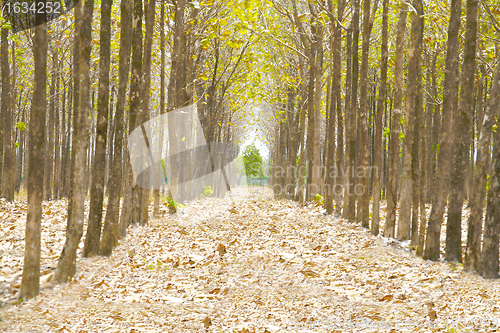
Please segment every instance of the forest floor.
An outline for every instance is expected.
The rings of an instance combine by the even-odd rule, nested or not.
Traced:
[[[20,201],[1,205],[0,264],[0,332],[337,332],[487,332],[500,331],[500,281],[485,280],[477,275],[463,273],[462,266],[422,260],[407,248],[407,244],[372,235],[361,226],[323,215],[323,208],[314,205],[302,206],[292,201],[275,201],[267,188],[253,188],[248,195],[237,195],[229,199],[204,198],[191,203],[174,215],[153,219],[144,227],[132,226],[110,258],[98,257],[78,260],[76,277],[69,283],[55,286],[49,282],[64,241],[66,203],[62,200],[44,203],[44,217],[42,225],[42,291],[37,298],[18,304],[12,304],[19,289],[23,257],[26,202]]]

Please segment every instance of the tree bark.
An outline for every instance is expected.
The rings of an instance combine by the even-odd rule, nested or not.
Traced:
[[[3,158],[3,167],[2,196],[8,201],[14,201],[14,170],[12,142],[12,124],[13,112],[11,94],[10,73],[8,37],[8,30],[1,28],[1,51],[2,83],[1,112],[3,115]]]
[[[56,79],[57,66],[56,64],[58,56],[57,55],[57,50],[52,50],[52,69],[50,87],[50,100],[48,110],[47,135],[45,147],[45,175],[44,196],[45,200],[51,200],[53,197],[53,183],[54,155],[54,125],[55,119]]]
[[[110,69],[111,35],[111,14],[112,0],[101,0],[101,7],[100,37],[99,66],[99,84],[97,108],[96,139],[94,156],[92,160],[91,189],[91,198],[88,224],[83,253],[83,257],[90,257],[99,254],[102,223],[103,205],[104,194],[106,157],[106,148],[108,125],[108,113],[110,89],[110,79],[109,75]]]
[[[447,261],[462,262],[461,228],[462,206],[464,198],[464,180],[469,162],[471,119],[473,103],[473,98],[475,70],[476,39],[477,31],[477,12],[478,0],[467,0],[467,15],[465,41],[464,59],[462,65],[462,70],[459,108],[455,117],[456,125],[455,124],[454,157],[451,178],[451,186],[446,233],[445,260]]]
[[[347,151],[346,156],[348,157],[346,161],[347,173],[347,178],[345,186],[347,193],[344,197],[347,201],[345,207],[347,221],[354,222],[356,217],[356,197],[355,193],[356,185],[356,129],[357,100],[358,80],[358,72],[359,64],[358,60],[359,24],[359,9],[360,5],[359,0],[354,0],[354,12],[352,20],[352,42],[351,46],[352,61],[351,65],[352,69],[350,89],[350,101],[348,114],[347,141]]]
[[[415,116],[416,98],[417,70],[418,54],[420,50],[419,45],[420,22],[419,13],[412,12],[412,19],[411,38],[410,42],[408,72],[408,81],[406,101],[405,130],[403,144],[403,160],[401,182],[400,205],[397,234],[398,240],[405,240],[410,239],[411,231],[412,209],[412,167],[414,135],[414,126],[416,122]],[[418,7],[417,1],[413,1],[413,7]]]
[[[371,232],[374,236],[379,234],[380,208],[381,197],[380,184],[382,169],[381,151],[382,135],[382,118],[386,99],[388,59],[388,10],[389,0],[383,0],[382,38],[381,49],[381,61],[380,65],[381,79],[377,103],[375,126],[374,160],[374,170],[373,197],[373,209],[371,225]]]
[[[487,208],[484,227],[483,244],[481,254],[479,271],[482,276],[487,279],[495,279],[499,277],[499,243],[500,221],[500,130],[496,130],[493,135],[494,139],[494,143],[492,155],[492,159],[493,163],[487,202]]]
[[[115,129],[113,146],[115,151],[111,167],[112,171],[110,180],[108,204],[105,218],[102,238],[100,246],[100,255],[109,256],[118,238],[124,237],[127,225],[127,221],[123,219],[124,214],[122,211],[122,218],[119,222],[120,200],[120,195],[122,184],[122,162],[125,102],[130,65],[131,40],[129,37],[131,32],[132,18],[132,0],[121,0],[121,24],[120,29],[121,33],[120,40],[119,63],[119,76],[118,91],[114,124],[115,124]],[[123,210],[127,209],[124,202]]]
[[[91,28],[92,16],[94,4],[93,0],[86,0],[84,6],[80,19],[76,19],[77,31],[79,34],[81,54],[78,58],[79,65],[76,79],[79,81],[78,88],[78,104],[74,111],[72,154],[72,172],[68,213],[68,224],[66,232],[66,241],[54,275],[55,282],[60,283],[66,282],[75,274],[76,268],[76,254],[80,240],[83,234],[84,212],[84,202],[86,190],[85,185],[85,179],[88,177],[86,165],[86,154],[88,142],[88,136],[87,132],[90,103],[90,64],[91,42]],[[77,13],[79,7],[81,8],[80,2],[75,8],[75,15],[79,16]]]
[[[165,114],[165,11],[164,0],[161,0],[160,19],[160,59],[161,63],[160,72],[160,115]],[[154,191],[154,216],[160,216],[160,191],[158,187]],[[164,125],[160,130],[161,131],[158,150],[159,150],[159,156],[162,156],[163,141],[164,131]],[[161,171],[157,171],[156,177],[161,176]],[[154,182],[159,188],[159,179]]]
[[[43,14],[38,14],[35,19],[38,24],[34,29],[35,33],[33,40],[33,48],[35,72],[35,81],[30,119],[29,138],[29,147],[30,155],[28,171],[28,209],[25,236],[25,242],[24,265],[22,276],[22,281],[20,291],[20,299],[25,300],[37,296],[40,290],[39,286],[40,272],[41,244],[41,228],[44,172],[44,159],[43,146],[45,141],[46,101],[46,73],[47,51],[47,38],[46,25],[43,21]]]
[[[362,222],[362,227],[369,228],[369,201],[370,197],[369,178],[369,155],[368,126],[368,77],[368,60],[371,31],[370,16],[371,16],[370,9],[371,5],[370,0],[363,0],[363,32],[362,55],[360,74],[360,97],[359,120],[359,133],[360,137],[359,144],[359,159],[358,168],[362,168],[362,177],[357,177],[362,189],[362,193],[358,195],[357,220]]]
[[[451,5],[451,11],[449,24],[445,74],[443,86],[443,118],[440,132],[437,162],[436,181],[435,194],[432,201],[432,207],[427,230],[423,259],[438,260],[440,256],[440,237],[442,220],[446,204],[449,185],[453,143],[453,113],[455,96],[457,89],[456,74],[458,66],[458,36],[460,23],[461,7],[461,0],[452,0]]]
[[[403,68],[404,36],[406,28],[407,12],[407,4],[401,1],[396,44],[396,57],[394,73],[394,102],[393,115],[391,123],[391,132],[389,158],[389,171],[388,169],[389,180],[387,192],[387,209],[384,230],[384,237],[394,237],[395,233],[396,213],[398,191],[398,187],[400,151],[400,119],[402,111],[403,83]]]
[[[481,240],[483,225],[483,209],[485,201],[486,185],[486,178],[491,140],[492,129],[495,123],[495,117],[498,117],[500,110],[500,66],[497,66],[497,72],[493,81],[489,100],[484,115],[478,142],[476,164],[474,171],[474,180],[473,187],[471,191],[474,195],[470,196],[470,214],[468,222],[467,242],[464,265],[464,270],[467,272],[479,271],[479,259],[481,251]]]

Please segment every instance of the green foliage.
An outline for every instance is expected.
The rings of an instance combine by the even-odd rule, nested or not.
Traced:
[[[21,121],[17,123],[16,122],[15,127],[19,129],[19,130],[24,132],[26,129],[27,128],[24,122]]]
[[[247,178],[251,178],[255,177],[255,178],[263,176],[262,159],[260,152],[256,147],[254,142],[246,147],[243,153],[243,160],[245,167]]]
[[[313,200],[315,200],[313,201],[319,204],[324,205],[324,200],[323,196],[319,195],[321,194],[316,194],[316,195]]]
[[[167,197],[166,200],[166,204],[164,204],[168,207],[172,207],[172,206],[176,208],[179,207],[185,208],[185,206],[184,205],[177,202],[177,201],[170,197]]]
[[[390,127],[385,127],[383,131],[383,137],[384,137],[388,138],[390,135]]]
[[[486,191],[486,196],[488,196],[488,194],[490,186],[491,178],[489,174],[487,176]]]
[[[212,190],[211,186],[204,186],[204,190],[202,196],[205,197],[209,197],[213,194],[213,190]]]

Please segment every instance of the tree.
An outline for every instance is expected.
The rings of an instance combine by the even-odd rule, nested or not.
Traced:
[[[28,212],[25,235],[25,243],[24,264],[20,294],[20,298],[24,300],[38,295],[40,290],[39,284],[40,274],[41,242],[41,228],[44,170],[44,156],[43,147],[45,139],[46,119],[46,76],[47,48],[47,34],[44,13],[39,13],[35,18],[37,23],[33,40],[33,47],[35,70],[35,83],[33,95],[33,101],[30,118],[29,139],[29,149],[30,155],[28,173]]]
[[[446,205],[446,201],[448,194],[450,171],[452,156],[451,152],[453,140],[453,123],[452,119],[454,100],[457,89],[456,77],[458,62],[458,36],[460,23],[461,7],[461,0],[452,0],[448,32],[445,76],[443,86],[443,108],[442,106],[443,119],[439,139],[439,149],[437,163],[436,183],[435,194],[432,199],[432,208],[429,220],[425,243],[424,255],[423,259],[438,260],[440,256],[440,238],[442,219]]]
[[[384,112],[384,108],[386,100],[387,80],[388,56],[388,5],[389,0],[383,0],[383,13],[382,32],[381,55],[380,69],[381,75],[377,104],[375,126],[374,161],[374,171],[375,169],[373,188],[373,209],[371,225],[371,233],[374,235],[378,235],[379,231],[380,207],[381,192],[380,190],[381,186],[382,160],[381,148],[382,138],[382,117]]]
[[[391,125],[391,135],[389,153],[389,168],[388,173],[390,176],[387,191],[387,209],[384,230],[384,237],[394,237],[395,233],[396,212],[398,192],[398,182],[399,174],[398,167],[399,163],[400,139],[400,119],[402,111],[403,87],[403,57],[402,57],[404,46],[404,35],[406,27],[407,13],[407,4],[402,1],[400,6],[400,10],[396,42],[396,55],[394,74],[394,107]]]
[[[421,51],[420,44],[420,12],[412,12],[412,19],[411,36],[409,53],[408,76],[408,84],[406,98],[405,130],[403,144],[403,172],[401,178],[401,193],[397,237],[400,241],[410,239],[411,233],[412,209],[412,194],[415,190],[412,186],[412,162],[416,157],[413,153],[413,147],[414,143],[418,144],[417,135],[414,130],[417,123],[416,121],[417,83],[417,69]],[[418,1],[413,1],[413,7],[420,7]],[[413,218],[418,218],[418,214],[416,214]]]
[[[369,201],[370,197],[369,180],[369,163],[368,120],[368,66],[368,62],[370,39],[372,26],[371,21],[370,4],[370,0],[363,0],[363,33],[362,56],[360,74],[360,89],[359,130],[360,134],[359,149],[359,166],[363,171],[363,177],[360,177],[363,191],[358,200],[358,220],[361,221],[363,227],[369,228]],[[376,5],[373,7],[376,9]]]
[[[461,222],[462,216],[462,207],[464,199],[464,184],[465,172],[469,163],[470,138],[473,101],[474,80],[475,74],[476,41],[477,31],[477,12],[478,0],[467,0],[467,15],[465,41],[464,59],[462,65],[462,74],[460,80],[460,98],[458,111],[454,118],[456,122],[455,128],[454,153],[451,178],[451,183],[446,234],[445,260],[449,261],[462,262]]]
[[[122,185],[122,159],[123,143],[124,115],[126,91],[128,82],[130,63],[131,41],[129,37],[131,32],[132,16],[131,12],[132,0],[121,0],[121,16],[122,22],[121,26],[119,67],[119,75],[118,92],[115,117],[115,129],[113,145],[115,149],[115,153],[111,166],[112,170],[109,188],[109,193],[108,204],[104,224],[102,239],[100,245],[100,254],[106,256],[110,255],[117,238],[123,237],[127,226],[123,220],[119,222],[120,202],[120,192]],[[126,209],[125,205],[122,211]]]
[[[487,209],[485,219],[483,241],[480,264],[480,274],[485,278],[490,279],[499,278],[499,250],[500,216],[500,131],[498,130],[494,132],[494,143],[492,155],[492,159],[493,163],[487,202]]]
[[[72,152],[71,178],[70,193],[68,212],[68,224],[66,232],[66,239],[54,276],[55,282],[60,283],[68,282],[66,281],[75,274],[76,268],[76,253],[78,245],[83,233],[84,213],[84,198],[86,190],[85,182],[86,172],[86,153],[88,141],[87,127],[90,105],[90,64],[91,42],[91,28],[92,16],[94,4],[94,0],[86,0],[80,15],[81,2],[79,2],[75,8],[75,30],[78,35],[80,50],[76,51],[83,53],[76,58],[78,62],[76,75],[77,87],[77,105],[75,105],[74,114]]]
[[[2,82],[1,111],[3,118],[3,167],[3,177],[2,184],[3,188],[2,195],[4,197],[9,201],[14,201],[14,170],[12,142],[12,116],[13,110],[12,105],[11,94],[9,54],[8,33],[8,28],[1,28],[1,60]]]
[[[246,146],[242,156],[243,156],[243,160],[245,167],[246,174],[247,178],[259,177],[263,177],[262,166],[262,157],[259,151],[253,142],[252,144]]]
[[[352,54],[352,63],[352,73],[349,69],[350,65],[348,61],[348,73],[350,80],[346,80],[346,85],[349,92],[349,98],[346,97],[350,104],[346,108],[348,113],[346,131],[347,131],[346,156],[347,177],[345,187],[347,194],[344,192],[344,202],[345,218],[354,223],[356,211],[356,203],[355,188],[356,176],[355,172],[356,166],[356,125],[358,82],[358,69],[359,65],[358,60],[359,23],[359,0],[354,0],[354,12],[351,24],[352,34],[352,45],[349,41],[349,31],[348,34],[347,43],[348,51],[347,58]]]
[[[472,186],[471,193],[475,193],[470,198],[470,214],[468,222],[467,241],[464,264],[464,270],[468,272],[479,271],[481,248],[481,240],[483,225],[483,210],[485,201],[486,183],[487,159],[489,159],[489,149],[491,142],[491,136],[496,117],[498,117],[500,110],[500,67],[497,65],[497,71],[492,83],[490,97],[484,114],[484,118],[478,141],[476,164],[474,172],[474,182]]]
[[[109,78],[110,66],[111,30],[111,12],[112,0],[101,0],[101,9],[99,69],[99,84],[97,108],[98,108],[96,131],[96,136],[95,153],[92,162],[91,196],[90,211],[84,250],[83,255],[87,257],[99,254],[102,223],[102,213],[104,194],[106,155],[106,147],[108,126],[109,88],[110,82]]]

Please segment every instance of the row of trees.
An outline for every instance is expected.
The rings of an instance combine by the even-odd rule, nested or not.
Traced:
[[[498,56],[497,40],[499,5],[469,0],[463,7],[461,1],[399,2],[371,0],[318,0],[314,1],[280,0],[172,1],[102,0],[99,6],[90,0],[80,1],[71,13],[45,24],[40,16],[36,28],[13,34],[7,21],[2,24],[1,65],[2,81],[1,194],[10,202],[21,189],[27,188],[28,204],[25,263],[20,297],[31,298],[39,293],[41,203],[43,199],[69,198],[67,237],[53,280],[65,283],[75,274],[77,247],[83,236],[85,195],[90,194],[90,209],[83,256],[108,255],[131,223],[147,224],[149,197],[154,196],[154,212],[159,214],[159,192],[138,188],[133,177],[127,149],[128,134],[151,117],[195,103],[207,142],[238,140],[246,129],[237,125],[245,109],[255,113],[265,137],[271,145],[272,185],[277,197],[311,200],[323,194],[326,212],[339,214],[379,233],[380,203],[384,197],[387,203],[383,235],[410,241],[419,255],[436,261],[440,256],[439,241],[443,215],[448,208],[445,260],[462,261],[461,225],[463,201],[471,207],[464,268],[490,278],[498,276],[499,170],[499,144],[497,127],[499,75],[495,69]],[[169,128],[169,135],[183,135]]]
[[[327,213],[341,215],[349,221],[358,221],[375,235],[380,233],[380,218],[385,219],[382,235],[408,241],[418,255],[431,260],[439,260],[441,228],[447,211],[444,260],[462,262],[466,271],[477,271],[486,278],[498,278],[499,264],[499,158],[500,141],[496,129],[500,106],[499,99],[498,40],[500,7],[496,4],[474,0],[445,2],[435,1],[424,3],[420,0],[395,2],[374,0],[333,1],[271,1],[282,22],[267,48],[277,64],[268,71],[269,79],[275,83],[274,122],[268,123],[268,128],[273,128],[272,163],[271,178],[275,196],[303,201],[323,195]],[[463,202],[470,207],[465,253],[462,244]],[[385,198],[387,202],[385,217],[380,217],[380,202]]]
[[[78,245],[84,234],[84,197],[90,193],[90,209],[83,256],[110,255],[118,240],[124,236],[129,224],[147,224],[150,196],[154,197],[154,213],[159,214],[160,190],[151,191],[137,186],[133,177],[127,149],[127,135],[151,117],[191,104],[196,104],[207,142],[230,141],[239,136],[239,129],[234,126],[237,111],[246,101],[234,97],[244,92],[249,93],[255,90],[246,79],[251,72],[253,55],[249,48],[258,40],[256,12],[243,12],[241,8],[252,4],[248,1],[229,1],[203,4],[181,0],[170,2],[151,0],[123,0],[118,4],[110,0],[102,0],[97,7],[93,0],[79,1],[70,14],[45,24],[43,14],[37,16],[37,27],[13,35],[9,22],[2,21],[2,145],[1,182],[2,196],[9,201],[14,200],[15,193],[27,188],[28,206],[25,259],[20,296],[23,300],[39,294],[39,285],[42,200],[68,198],[68,217],[65,243],[52,280],[57,283],[67,282],[75,274]],[[183,135],[174,131],[170,135]]]

